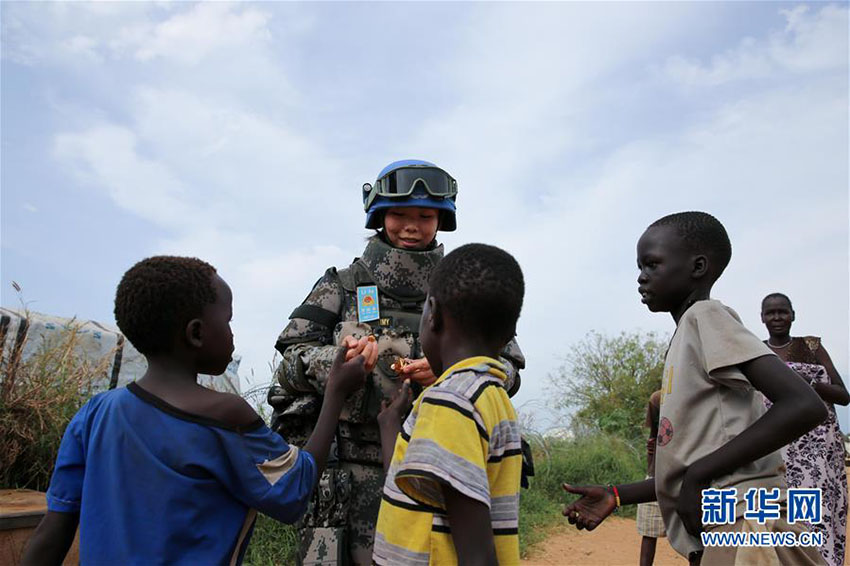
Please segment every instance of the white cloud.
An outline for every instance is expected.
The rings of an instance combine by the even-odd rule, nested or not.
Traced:
[[[238,101],[217,99],[214,95],[202,92],[149,87],[138,90],[132,110],[134,121],[141,137],[155,148],[161,158],[183,172],[202,171],[221,190],[244,195],[246,178],[254,185],[250,192],[291,203],[299,202],[306,193],[296,182],[306,177],[312,168],[329,163],[318,146],[303,135],[277,122],[276,118],[244,107]]]
[[[666,5],[664,9],[646,10],[646,5],[625,3],[610,12],[589,4],[508,4],[482,5],[469,17],[475,21],[476,33],[464,35],[462,48],[454,52],[444,71],[452,85],[454,102],[444,114],[426,115],[424,124],[411,144],[455,173],[463,181],[459,206],[480,208],[497,201],[498,206],[489,206],[485,223],[473,228],[484,230],[487,224],[514,224],[516,217],[541,211],[549,194],[575,194],[585,190],[581,185],[565,185],[575,173],[564,165],[597,143],[599,126],[617,128],[618,124],[606,124],[606,109],[600,107],[607,89],[617,88],[617,75],[630,72],[658,48],[698,18],[698,11],[687,5]]]
[[[782,11],[787,21],[784,34],[771,36],[770,49],[777,61],[782,65],[797,72],[809,72],[823,70],[846,70],[848,62],[848,10],[847,4],[831,4],[821,7],[816,14],[809,14],[810,6],[806,5]]]
[[[119,39],[112,42],[112,47],[118,49],[129,48],[139,61],[150,61],[159,58],[171,59],[184,64],[194,64],[218,50],[256,42],[267,41],[270,37],[268,26],[270,14],[252,7],[222,2],[201,2],[186,11],[175,14],[165,21],[152,25],[147,23],[135,28],[123,28]]]
[[[286,323],[286,318],[321,274],[331,265],[345,265],[361,250],[362,218],[358,212],[358,197],[339,160],[329,159],[314,142],[252,111],[199,93],[143,88],[131,100],[132,128],[105,123],[83,131],[56,135],[54,147],[56,157],[85,184],[101,192],[120,207],[163,228],[160,236],[152,236],[146,253],[198,256],[214,264],[233,287],[237,304],[234,326],[246,376],[253,367],[255,380],[269,379],[266,364],[272,357],[274,338]],[[348,240],[353,246],[342,249],[332,244]],[[342,206],[327,206],[338,201]]]
[[[62,43],[62,49],[68,53],[72,57],[83,57],[97,63],[104,59],[97,49],[98,45],[96,40],[90,37],[82,35],[76,35]]]
[[[194,65],[216,54],[236,49],[243,50],[268,42],[271,37],[269,26],[270,13],[255,6],[226,2],[203,2],[192,4],[87,2],[83,3],[55,3],[47,6],[3,5],[3,56],[21,64],[31,65],[46,62],[75,65],[75,59],[82,55],[89,61],[97,63],[130,57],[143,63],[165,60],[182,65]],[[304,26],[304,20],[296,20],[296,26]]]
[[[177,228],[192,217],[192,207],[182,199],[183,185],[168,169],[158,162],[146,159],[137,153],[137,139],[134,133],[126,128],[106,124],[97,126],[83,133],[67,133],[57,135],[54,144],[55,155],[80,175],[88,177],[97,186],[105,190],[109,197],[119,206],[167,228]]]
[[[61,2],[42,4],[22,3],[3,3],[2,8],[2,24],[3,58],[24,65],[54,64],[60,67],[78,67],[83,63],[101,62],[109,55],[108,42],[111,35],[129,20],[141,21],[147,18],[150,9],[155,13],[163,10],[163,5],[152,5],[145,3],[88,2],[72,3]]]
[[[345,176],[342,161],[327,156],[319,144],[269,117],[245,108],[229,100],[218,100],[204,93],[148,88],[139,89],[128,107],[134,124],[129,127],[108,123],[77,132],[59,134],[55,141],[56,155],[100,189],[120,206],[179,234],[196,230],[202,216],[221,229],[254,234],[261,239],[281,240],[281,231],[291,232],[293,242],[311,241],[317,223],[329,226],[352,226],[350,208],[322,207],[322,203],[334,201],[346,202],[355,208],[359,197],[351,188],[358,186]]]
[[[677,55],[669,58],[663,68],[663,73],[675,82],[690,86],[715,86],[738,80],[748,80],[772,77],[781,72],[806,73],[833,70],[846,72],[848,61],[848,7],[836,5],[824,5],[816,12],[811,14],[809,6],[799,6],[790,10],[779,10],[786,20],[785,29],[775,31],[763,39],[748,37],[741,40],[738,46],[715,56],[707,63]]]

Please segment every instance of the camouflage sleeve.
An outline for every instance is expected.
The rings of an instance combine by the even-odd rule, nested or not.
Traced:
[[[314,286],[311,292],[301,305],[294,310],[289,323],[279,336],[275,347],[282,355],[282,360],[275,372],[275,377],[285,392],[294,395],[306,393],[323,393],[329,370],[333,362],[336,348],[333,339],[333,331],[339,319],[344,297],[344,292],[335,269],[331,267]]]
[[[505,364],[507,371],[506,389],[507,389],[509,396],[513,397],[519,389],[521,384],[520,371],[525,368],[525,358],[515,338],[512,338],[502,351],[499,360]]]

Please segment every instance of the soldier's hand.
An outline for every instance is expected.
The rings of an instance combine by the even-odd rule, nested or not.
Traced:
[[[345,356],[345,361],[348,361],[361,354],[366,344],[366,340],[364,338],[358,339],[351,335],[344,337],[340,346],[347,348]]]
[[[401,373],[403,376],[424,387],[433,384],[437,379],[431,368],[427,358],[422,358],[417,360],[406,360],[407,364],[402,368]]]
[[[363,354],[365,348],[367,344],[371,343],[376,346],[374,350],[374,355],[370,357],[365,355],[365,368],[367,373],[370,373],[374,368],[376,364],[378,351],[375,337],[372,334],[358,339],[351,336],[345,337],[342,344],[348,348],[346,355],[346,361],[354,358],[355,356]]]
[[[403,383],[390,402],[382,401],[382,408],[378,416],[378,420],[379,424],[385,421],[400,422],[408,413],[412,404],[412,394],[410,381],[406,379]]]
[[[368,372],[365,366],[367,360],[377,356],[377,345],[373,342],[368,342],[357,355],[346,361],[347,355],[351,348],[345,343],[338,350],[333,364],[330,370],[325,394],[340,394],[344,398],[364,386]]]

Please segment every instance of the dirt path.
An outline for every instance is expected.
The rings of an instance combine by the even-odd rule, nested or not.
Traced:
[[[641,538],[637,533],[635,520],[617,517],[610,517],[592,532],[579,531],[570,525],[554,528],[547,539],[534,547],[528,559],[521,562],[522,566],[589,566],[593,565],[616,566],[636,566],[639,562]],[[659,539],[657,544],[655,566],[680,566],[687,565],[687,560],[679,556],[670,546],[666,539]]]

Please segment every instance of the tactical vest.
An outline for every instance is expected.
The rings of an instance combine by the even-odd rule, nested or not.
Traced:
[[[399,305],[395,308],[381,307],[379,319],[362,323],[355,321],[342,321],[335,327],[334,342],[337,346],[346,335],[361,336],[371,334],[376,338],[379,352],[375,370],[383,379],[379,384],[370,379],[365,386],[380,385],[385,398],[390,398],[398,388],[397,382],[399,375],[392,367],[398,357],[416,359],[422,356],[419,341],[419,327],[425,296],[414,296],[402,297],[394,295],[377,284],[366,269],[358,263],[338,272],[341,285],[346,290],[343,308],[344,312],[352,307],[348,304],[356,300],[358,287],[376,285],[380,295],[391,298]],[[369,421],[369,415],[375,416],[374,407],[368,407],[363,415],[348,415],[350,420],[355,422]]]
[[[339,460],[380,466],[382,462],[377,416],[381,409],[381,402],[392,398],[400,386],[399,374],[391,368],[398,358],[422,358],[419,336],[419,326],[430,276],[443,254],[443,245],[438,245],[433,250],[419,251],[401,250],[388,245],[378,235],[370,238],[363,255],[347,267],[336,272],[344,297],[340,313],[326,313],[326,320],[315,320],[318,314],[298,307],[291,317],[307,318],[333,327],[333,343],[338,346],[346,336],[362,337],[372,335],[377,339],[378,359],[374,370],[367,378],[364,388],[351,395],[346,401],[340,417],[337,448]],[[379,299],[379,319],[358,323],[357,287],[377,286]]]

